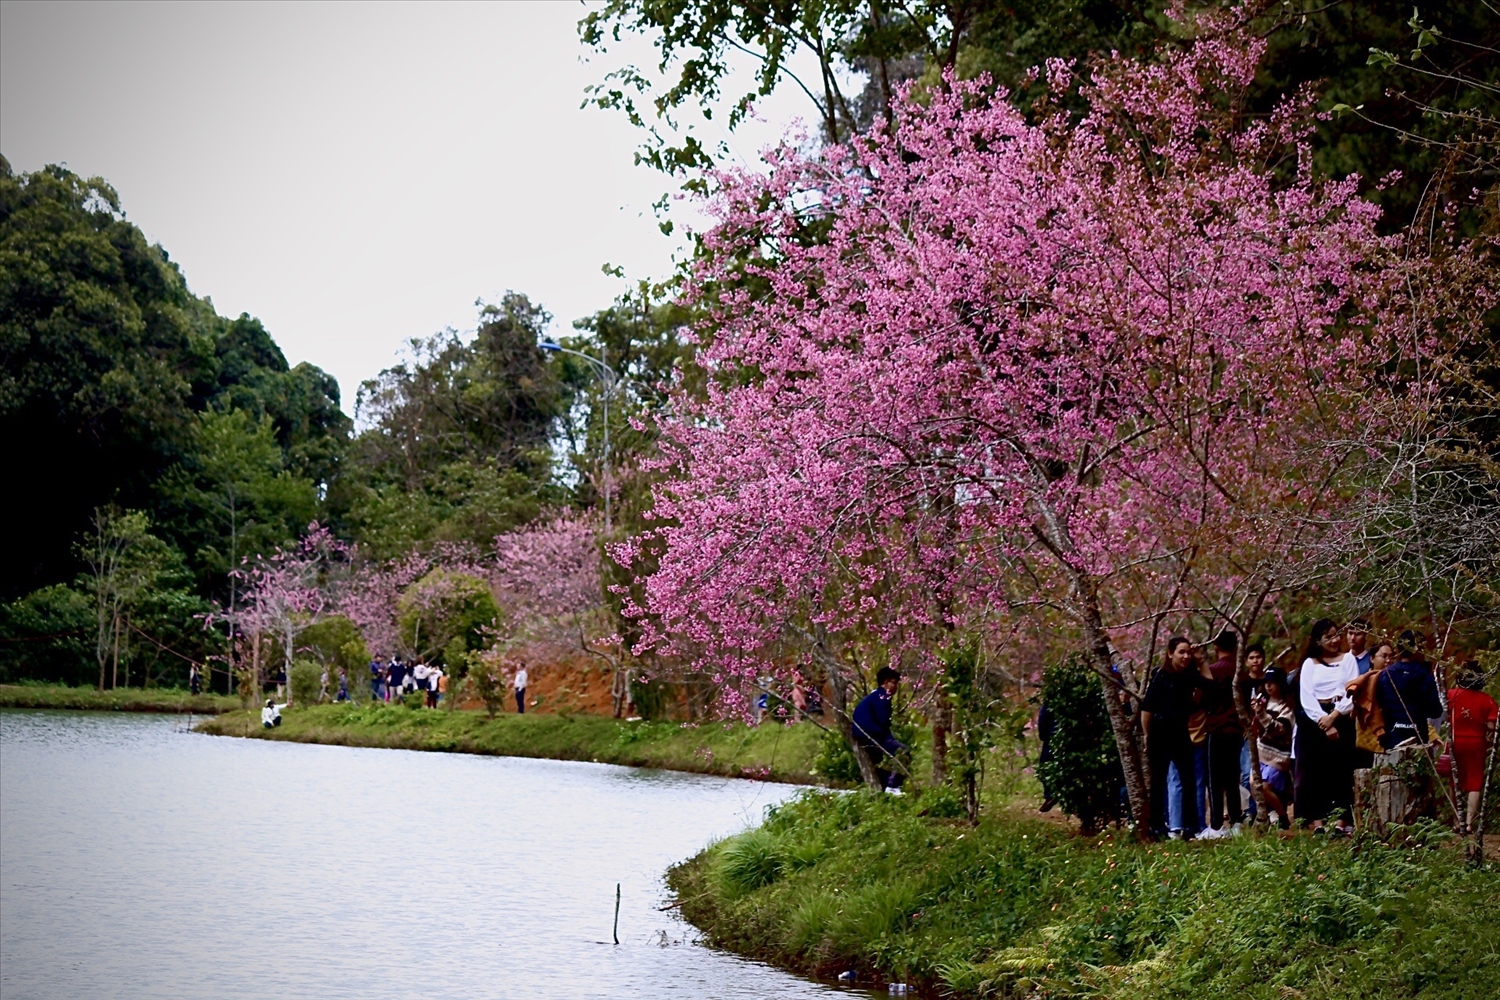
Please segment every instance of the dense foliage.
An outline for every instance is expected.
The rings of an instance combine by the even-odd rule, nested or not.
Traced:
[[[601,339],[623,381],[612,402],[613,453],[602,455],[596,373],[540,348],[550,316],[518,293],[481,308],[473,337],[447,332],[412,341],[409,356],[363,386],[356,405],[365,429],[355,435],[334,380],[310,364],[290,365],[264,326],[250,315],[227,319],[190,291],[179,268],[129,221],[109,184],[56,167],[20,176],[0,161],[0,426],[16,468],[46,471],[10,493],[9,512],[20,529],[0,561],[0,680],[27,678],[106,686],[183,684],[191,663],[201,664],[219,691],[230,687],[229,665],[291,663],[285,638],[321,663],[350,670],[370,651],[394,653],[395,602],[418,577],[441,566],[462,571],[499,536],[528,525],[546,510],[597,504],[603,463],[625,468],[650,440],[628,423],[673,369],[676,349],[665,314],[638,316],[631,297],[587,320],[568,346],[587,351]],[[515,567],[496,585],[555,614],[559,596],[583,613],[598,606],[597,550],[586,527],[580,551],[575,520],[553,514],[534,545],[510,546]],[[274,582],[315,520],[328,526],[346,552],[295,586]],[[356,621],[334,629],[335,595],[376,592],[395,585],[372,626],[369,602],[351,604]],[[317,609],[296,600],[273,614],[267,608],[293,593],[317,597]],[[561,572],[538,562],[559,555],[569,562]],[[422,569],[393,585],[404,562]],[[373,577],[360,588],[349,585],[350,574]],[[627,471],[624,493],[642,495]]]

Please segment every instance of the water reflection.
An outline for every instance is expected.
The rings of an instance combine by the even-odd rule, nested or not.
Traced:
[[[692,929],[661,907],[665,866],[759,819],[765,807],[795,792],[786,786],[585,764],[272,743],[193,735],[175,717],[6,711],[0,715],[0,989],[5,998],[451,997],[455,998],[816,997],[847,994],[695,945]],[[621,885],[620,947],[609,945],[616,883]]]

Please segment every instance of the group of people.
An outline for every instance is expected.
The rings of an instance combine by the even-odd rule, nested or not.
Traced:
[[[1151,681],[1140,707],[1150,770],[1152,827],[1159,836],[1210,839],[1234,835],[1256,804],[1249,794],[1252,739],[1269,820],[1284,827],[1294,818],[1317,832],[1340,837],[1349,831],[1353,807],[1355,769],[1372,765],[1375,754],[1430,744],[1434,726],[1446,719],[1452,728],[1449,751],[1466,824],[1472,829],[1477,820],[1488,747],[1496,734],[1497,704],[1484,690],[1484,676],[1473,661],[1462,666],[1445,698],[1433,667],[1422,657],[1420,636],[1405,630],[1392,640],[1374,639],[1368,622],[1357,620],[1346,627],[1324,618],[1312,626],[1303,658],[1289,670],[1268,664],[1263,646],[1247,648],[1240,693],[1252,724],[1247,734],[1236,701],[1237,635],[1226,630],[1212,642],[1212,660],[1184,636],[1167,642],[1164,664]]]
[[[426,708],[436,708],[448,689],[448,675],[438,666],[419,661],[410,665],[399,655],[395,655],[387,664],[377,659],[372,659],[369,666],[372,699],[387,702],[398,701],[410,693],[423,693]]]

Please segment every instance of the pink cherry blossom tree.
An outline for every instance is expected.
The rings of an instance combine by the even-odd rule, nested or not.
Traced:
[[[1399,247],[1377,233],[1378,209],[1358,197],[1359,178],[1321,181],[1308,170],[1309,99],[1297,94],[1266,117],[1247,116],[1234,100],[1253,78],[1264,44],[1226,22],[1207,22],[1204,38],[1151,64],[1114,59],[1081,85],[1062,62],[1045,67],[1050,98],[1026,112],[959,81],[898,103],[894,123],[851,148],[773,150],[768,173],[723,173],[690,294],[710,317],[698,328],[707,392],[680,396],[662,430],[665,480],[655,492],[654,528],[616,550],[621,560],[656,560],[631,613],[644,620],[643,648],[692,657],[706,668],[743,681],[810,657],[825,668],[842,718],[845,685],[862,654],[910,652],[920,675],[931,638],[985,628],[998,615],[1040,611],[1073,631],[1101,677],[1135,815],[1149,803],[1141,729],[1121,691],[1141,695],[1162,628],[1189,622],[1248,633],[1279,594],[1326,570],[1325,555],[1338,552],[1369,453],[1361,444],[1386,411],[1370,405],[1421,342],[1403,305]]]
[[[286,675],[290,682],[297,636],[324,618],[334,607],[328,578],[348,556],[348,547],[334,537],[328,528],[314,522],[298,545],[290,549],[280,549],[245,573],[247,609],[240,617],[241,627],[252,632],[257,672],[261,635],[268,634],[274,637],[281,647]],[[292,687],[288,682],[287,691],[288,705],[292,703]]]

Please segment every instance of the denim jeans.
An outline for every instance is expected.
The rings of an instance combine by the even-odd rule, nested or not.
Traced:
[[[1240,758],[1241,785],[1248,793],[1251,789],[1250,772],[1250,741],[1248,737],[1242,746]],[[1253,793],[1247,794],[1248,802],[1245,808],[1245,814],[1248,822],[1256,817],[1256,804]]]
[[[1193,797],[1194,813],[1191,817],[1183,817],[1181,801],[1182,778],[1175,763],[1170,767],[1168,778],[1168,808],[1170,829],[1181,829],[1190,834],[1196,835],[1204,828],[1202,819],[1207,799],[1207,776],[1208,766],[1207,747],[1204,743],[1194,745],[1193,752],[1194,774],[1192,778],[1196,793]]]

